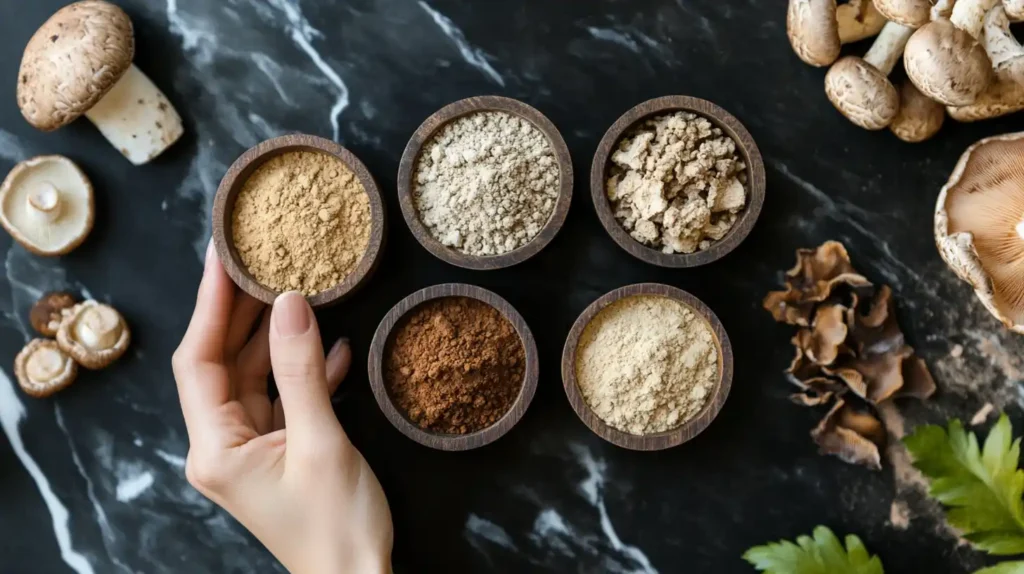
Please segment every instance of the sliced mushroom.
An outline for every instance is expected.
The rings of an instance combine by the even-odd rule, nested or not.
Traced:
[[[33,339],[18,354],[15,359],[15,375],[21,388],[31,396],[39,398],[47,397],[69,386],[77,377],[78,365],[58,345],[55,341],[47,339]]]
[[[963,154],[938,197],[935,214],[935,237],[940,254],[952,270],[962,279],[972,285],[978,298],[991,313],[1013,331],[1024,334],[1024,170],[1020,167],[1024,153],[1024,132],[986,138],[969,147]]]
[[[890,131],[903,141],[913,143],[925,141],[937,133],[943,125],[946,113],[944,106],[921,93],[911,81],[907,80],[902,83],[900,91],[900,105],[898,113],[889,126]]]
[[[73,307],[76,303],[75,297],[68,293],[60,292],[54,292],[46,294],[36,302],[30,311],[29,317],[31,325],[37,332],[46,337],[55,337],[62,319],[64,310]]]
[[[856,0],[837,6],[836,0],[789,0],[787,15],[787,33],[793,50],[805,63],[818,67],[831,65],[839,57],[841,45],[861,40],[878,34],[885,22],[870,0]]]
[[[29,40],[22,58],[17,85],[17,100],[22,113],[29,123],[44,131],[56,130],[85,114],[113,146],[134,164],[144,164],[159,155],[183,134],[182,120],[162,92],[132,62],[134,54],[134,35],[131,21],[121,8],[101,0],[86,0],[65,6],[48,19]]]
[[[911,28],[889,21],[863,59],[853,56],[843,57],[831,67],[825,77],[825,91],[832,104],[853,123],[863,128],[871,130],[883,129],[893,121],[899,109],[899,94],[887,77],[902,53],[907,41],[913,32]]]
[[[991,63],[983,47],[979,42],[986,12],[994,6],[998,0],[958,0],[954,5],[949,19],[938,18],[923,26],[914,33],[907,44],[904,56],[904,63],[908,76],[922,93],[945,105],[958,106],[970,104],[979,97],[990,82],[992,76]]]
[[[874,5],[884,18],[908,27],[916,29],[928,23],[930,19],[930,13],[932,9],[932,0],[874,0]]]
[[[92,229],[94,216],[93,188],[85,174],[70,159],[57,155],[35,157],[17,164],[0,185],[0,224],[26,249],[38,255],[50,256],[66,254],[81,244]]]
[[[108,366],[124,354],[130,341],[130,330],[120,313],[112,307],[93,300],[87,300],[64,312],[64,316],[57,332],[57,342],[61,348],[86,369],[100,369]]]

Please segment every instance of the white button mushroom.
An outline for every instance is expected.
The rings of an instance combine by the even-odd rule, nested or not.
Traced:
[[[24,392],[36,398],[45,398],[67,387],[77,378],[78,366],[52,339],[33,339],[18,354],[15,359],[15,376]]]
[[[127,349],[130,339],[130,331],[123,317],[112,307],[93,300],[87,300],[66,311],[57,332],[56,339],[59,346],[86,369],[100,369],[109,365],[122,356]]]
[[[958,121],[967,122],[989,119],[1024,110],[1024,49],[1012,34],[1009,28],[1010,23],[1003,6],[998,5],[989,11],[985,18],[983,38],[985,49],[993,65],[995,78],[972,104],[961,106],[948,107],[949,116]]]
[[[82,243],[92,229],[94,214],[92,185],[83,172],[68,158],[57,155],[35,157],[17,164],[0,185],[0,223],[12,237],[28,250],[38,255],[51,256],[66,254]]]
[[[904,63],[908,76],[922,93],[946,105],[967,105],[977,99],[990,82],[992,73],[990,61],[979,41],[985,15],[999,0],[958,0],[953,7],[950,19],[938,18],[918,29],[908,42],[904,56]]]
[[[912,82],[906,79],[901,86],[899,111],[889,126],[890,131],[903,141],[911,143],[921,142],[930,138],[941,129],[946,114],[944,106],[921,93]]]
[[[818,67],[830,65],[839,57],[841,45],[861,40],[878,34],[885,22],[884,18],[879,14],[871,0],[856,0],[837,6],[836,0],[789,0],[787,15],[787,32],[793,50],[805,63]]]
[[[869,130],[883,129],[891,123],[899,110],[899,94],[887,77],[899,58],[908,39],[913,32],[911,28],[889,21],[863,59],[853,56],[847,56],[835,63],[828,71],[825,78],[825,91],[832,104],[854,124]]]
[[[109,142],[134,164],[144,164],[159,155],[183,134],[182,120],[162,92],[133,64],[134,40],[132,23],[123,10],[103,0],[85,0],[65,6],[48,19],[29,40],[22,58],[17,85],[17,100],[23,115],[33,126],[44,131],[57,129],[84,115],[90,119]]]
[[[932,7],[932,0],[874,0],[874,5],[885,19],[916,29],[930,22],[930,14]]]
[[[940,254],[953,271],[962,279],[972,285],[978,298],[993,315],[1015,332],[1024,333],[1024,214],[1024,172],[1020,165],[1024,152],[1024,132],[982,139],[964,152],[938,197],[935,214],[935,238]]]

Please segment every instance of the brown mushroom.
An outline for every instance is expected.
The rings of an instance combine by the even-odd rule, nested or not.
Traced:
[[[837,285],[847,285],[855,288],[871,286],[870,282],[853,268],[847,251],[841,243],[829,240],[816,249],[798,249],[797,254],[797,264],[786,273],[786,290],[769,292],[763,302],[763,307],[772,314],[776,321],[799,326],[809,326],[816,304],[826,300]]]
[[[71,294],[63,292],[52,292],[46,294],[37,301],[30,310],[29,317],[31,325],[37,332],[46,337],[52,337],[56,336],[65,309],[69,309],[76,304],[76,300]]]
[[[949,19],[938,18],[919,28],[908,41],[904,55],[904,63],[908,76],[918,89],[927,96],[945,105],[957,106],[970,104],[979,97],[990,82],[992,76],[991,63],[983,47],[979,42],[986,12],[999,0],[958,0],[954,5]]]
[[[946,111],[944,106],[921,93],[911,81],[905,79],[900,90],[900,105],[898,113],[889,126],[890,131],[903,141],[910,143],[922,142],[930,138],[940,130],[944,122]]]
[[[135,44],[132,23],[123,10],[103,0],[84,0],[64,7],[51,16],[30,39],[23,54],[17,82],[17,100],[22,113],[31,125],[44,131],[57,129],[84,115],[92,121],[109,142],[134,164],[143,164],[154,158],[177,140],[183,133],[182,120],[162,92],[132,62]]]
[[[108,366],[124,354],[130,341],[130,330],[120,313],[112,307],[93,300],[87,300],[65,311],[56,338],[60,348],[70,355],[82,366],[89,369],[100,369]]]
[[[1024,20],[1024,0],[1002,0],[1003,6],[1008,16],[1014,21],[1020,21]]]
[[[818,67],[830,65],[839,57],[841,45],[874,36],[882,29],[885,19],[879,14],[870,0],[856,0],[837,6],[836,0],[789,0],[787,14],[787,34],[794,52],[806,63]]]
[[[998,4],[987,13],[984,22],[983,44],[992,64],[995,75],[998,80],[1015,82],[1019,84],[1024,84],[1024,48],[1014,36],[1010,29],[1010,22],[1002,4]]]
[[[813,439],[817,443],[822,454],[835,455],[845,462],[865,466],[874,470],[881,470],[881,458],[879,448],[885,444],[885,431],[880,421],[871,414],[856,410],[842,399],[837,399],[833,407],[811,433]]]
[[[946,108],[948,115],[957,122],[971,122],[997,118],[1024,110],[1024,87],[1015,81],[996,78],[973,103],[965,106],[951,106]]]
[[[28,250],[38,255],[51,256],[66,254],[80,245],[92,229],[94,216],[93,188],[88,178],[71,159],[57,155],[35,157],[18,163],[0,185],[0,223],[12,237]]]
[[[29,395],[38,398],[47,397],[67,387],[75,381],[79,367],[58,345],[55,341],[47,339],[33,339],[16,355],[14,371],[20,387]]]
[[[874,0],[874,4],[879,13],[886,19],[911,28],[921,27],[929,22],[932,5],[931,0]]]
[[[887,77],[898,60],[909,37],[913,33],[912,29],[894,22],[888,22],[863,59],[853,56],[844,57],[835,63],[828,71],[825,78],[825,91],[831,103],[853,123],[865,129],[874,130],[883,129],[893,121],[899,109],[899,94]]]
[[[935,214],[935,238],[941,256],[960,278],[972,285],[979,300],[993,315],[1014,332],[1024,333],[1024,172],[1019,165],[1024,154],[1024,132],[986,138],[970,146],[961,157],[938,197]]]

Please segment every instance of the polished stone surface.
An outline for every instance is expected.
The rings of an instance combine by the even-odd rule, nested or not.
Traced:
[[[239,525],[192,490],[182,477],[187,444],[168,361],[191,312],[209,227],[208,209],[219,178],[236,156],[262,139],[296,130],[338,139],[360,156],[380,181],[392,221],[384,262],[370,287],[344,306],[319,314],[325,337],[351,336],[358,361],[337,405],[338,416],[381,479],[395,515],[397,572],[751,572],[739,555],[751,545],[809,532],[817,523],[861,536],[892,572],[967,572],[983,563],[981,556],[958,544],[912,484],[888,467],[878,474],[817,455],[807,433],[822,413],[793,406],[781,371],[790,361],[789,332],[760,309],[760,300],[792,263],[794,249],[834,238],[847,243],[857,266],[871,278],[894,286],[910,341],[932,365],[942,393],[928,405],[907,405],[907,425],[970,415],[988,400],[1018,414],[1022,341],[1005,333],[946,269],[932,246],[933,200],[963,148],[981,136],[1022,129],[1021,117],[968,126],[950,125],[932,142],[915,146],[853,127],[833,110],[822,93],[823,71],[800,64],[785,41],[784,2],[704,0],[496,1],[122,0],[137,29],[137,64],[161,86],[185,118],[187,136],[148,167],[131,167],[85,120],[48,135],[34,131],[19,115],[13,94],[20,52],[37,25],[63,2],[3,0],[0,21],[0,172],[34,154],[62,153],[78,161],[97,187],[97,228],[82,248],[58,260],[37,258],[0,236],[6,272],[0,280],[0,501],[0,573],[75,572],[274,572],[282,569]],[[535,259],[514,269],[487,273],[458,270],[429,257],[401,221],[394,186],[399,157],[409,135],[427,115],[455,99],[489,92],[521,98],[547,114],[561,130],[573,154],[578,182],[572,208],[561,235]],[[764,213],[749,239],[729,257],[699,270],[660,270],[633,260],[604,234],[590,204],[587,178],[591,156],[605,128],[640,100],[667,94],[688,94],[713,100],[745,122],[765,156],[769,185]],[[690,290],[714,309],[730,333],[737,357],[734,390],[718,419],[698,440],[658,454],[627,452],[600,441],[577,420],[564,397],[558,367],[562,343],[575,317],[589,302],[612,288],[639,281],[660,281]],[[492,288],[518,308],[536,333],[542,367],[538,395],[518,428],[492,446],[462,455],[430,451],[404,438],[386,422],[368,389],[363,358],[378,320],[398,299],[421,287],[451,280]],[[134,350],[113,369],[89,374],[54,400],[33,401],[12,385],[10,364],[27,336],[26,310],[41,291],[62,287],[115,304],[134,326]],[[894,499],[912,510],[908,529],[888,523]]]

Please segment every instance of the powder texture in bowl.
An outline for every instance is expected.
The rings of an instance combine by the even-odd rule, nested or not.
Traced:
[[[611,157],[606,192],[616,219],[635,240],[668,253],[690,253],[706,249],[726,235],[733,226],[747,201],[747,172],[734,141],[706,118],[687,112],[675,112],[646,120],[629,132],[621,141]]]
[[[667,297],[636,295],[614,302],[597,313],[584,330],[578,344],[575,368],[578,387],[587,403],[598,417],[614,428],[637,436],[671,430],[694,418],[705,405],[719,378],[719,364],[717,343],[709,324],[687,305]]]
[[[538,128],[525,119],[503,112],[475,112],[453,120],[441,128],[423,147],[414,171],[412,195],[419,218],[434,239],[446,246],[470,255],[483,256],[500,255],[524,246],[537,236],[550,218],[558,198],[560,178],[559,168],[549,140]]]
[[[340,283],[355,270],[368,245],[372,225],[369,198],[361,182],[341,160],[324,152],[293,151],[273,157],[258,167],[246,181],[237,196],[232,217],[232,239],[243,264],[258,282],[276,291],[298,290],[308,296],[324,291]]]
[[[385,385],[394,404],[413,423],[424,429],[440,433],[463,434],[481,430],[494,424],[510,409],[522,387],[525,371],[525,350],[513,325],[495,308],[478,300],[464,297],[448,297],[427,302],[410,311],[396,327],[385,350],[384,369]]]

